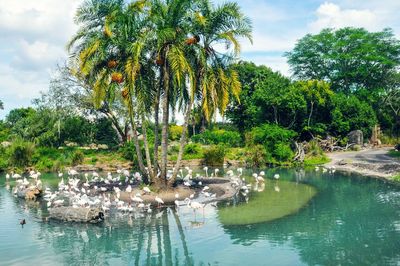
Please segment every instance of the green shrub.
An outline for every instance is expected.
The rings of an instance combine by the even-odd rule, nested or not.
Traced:
[[[168,154],[170,155],[177,154],[179,151],[179,145],[170,145],[168,150]]]
[[[199,143],[208,144],[225,144],[231,147],[237,147],[241,145],[242,141],[242,139],[239,133],[235,131],[229,131],[221,129],[217,130],[207,130],[204,132],[196,135],[192,137],[192,141]]]
[[[305,152],[311,156],[316,156],[323,155],[324,153],[323,151],[316,140],[313,140],[309,142],[306,150],[307,151]]]
[[[277,125],[273,124],[265,124],[261,126],[253,128],[251,131],[246,133],[246,146],[251,147],[258,145],[263,145],[267,154],[271,154],[272,157],[267,161],[273,162],[272,158],[279,162],[282,162],[290,160],[293,158],[294,154],[290,146],[297,134],[296,132],[282,128]]]
[[[204,162],[207,165],[221,165],[224,163],[224,159],[226,154],[226,148],[222,145],[214,145],[204,151],[204,156],[203,154]]]
[[[128,142],[124,144],[119,150],[121,153],[123,158],[127,160],[132,161],[136,158],[135,146],[134,145],[132,142]]]
[[[173,141],[178,140],[179,140],[181,136],[183,131],[183,127],[181,126],[175,125],[171,125],[169,128],[169,139]]]
[[[12,144],[9,150],[9,162],[11,166],[20,167],[25,167],[30,165],[32,161],[32,157],[34,153],[35,149],[35,145],[33,143],[29,142],[25,142],[21,139],[16,139]]]
[[[266,151],[264,146],[262,145],[254,145],[256,146],[248,147],[246,150],[246,164],[251,167],[263,167],[267,162],[267,151]]]
[[[72,154],[72,165],[75,166],[79,164],[83,163],[84,157],[84,155],[82,151],[78,150],[76,151]]]
[[[294,156],[294,154],[289,144],[281,143],[277,143],[274,148],[273,154],[275,158],[281,162],[286,162],[292,160]]]
[[[359,145],[354,145],[349,148],[353,151],[360,151],[361,150],[361,146]]]
[[[186,145],[184,149],[184,154],[187,155],[197,154],[201,153],[202,149],[202,148],[199,144],[195,143],[190,143]]]

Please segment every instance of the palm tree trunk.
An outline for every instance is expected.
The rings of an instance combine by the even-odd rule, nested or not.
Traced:
[[[149,183],[154,179],[151,160],[150,154],[149,147],[147,139],[147,130],[146,128],[144,115],[142,113],[142,131],[144,144],[145,150],[146,161],[149,175],[148,182]]]
[[[161,90],[159,86],[156,93],[156,94],[154,110],[154,152],[153,150],[154,170],[153,177],[156,177],[158,173],[159,167],[158,157],[159,137],[159,118],[160,98],[160,94]],[[161,85],[161,81],[160,79],[160,83]]]
[[[163,179],[166,186],[167,182],[166,176],[167,172],[167,161],[168,141],[168,137],[169,115],[169,74],[168,72],[166,63],[164,63],[163,70],[163,79],[164,83],[163,85],[164,89],[164,93],[162,97],[162,109],[163,115],[162,119],[161,152],[161,179]]]
[[[146,181],[148,175],[147,174],[143,161],[142,153],[141,150],[137,133],[137,129],[136,125],[134,121],[133,110],[132,104],[130,102],[129,107],[129,113],[130,121],[132,129],[133,139],[135,147],[137,157],[139,168],[144,177],[145,180],[143,181]]]
[[[168,182],[168,185],[172,185],[175,181],[176,177],[180,167],[181,162],[183,155],[184,147],[186,143],[187,135],[187,130],[190,116],[192,104],[191,102],[188,104],[184,119],[184,123],[182,133],[180,140],[180,146],[176,164],[175,163],[173,174],[171,178]]]

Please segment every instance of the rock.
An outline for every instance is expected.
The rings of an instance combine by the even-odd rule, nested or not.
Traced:
[[[7,141],[3,141],[2,143],[1,141],[1,146],[4,148],[6,148],[10,146],[11,146],[12,143]]]
[[[98,147],[98,149],[108,150],[109,149],[108,145],[104,144],[100,144],[96,147]]]
[[[78,144],[74,142],[70,142],[66,141],[64,142],[67,147],[77,147],[78,145]]]
[[[363,132],[360,130],[353,130],[355,131],[351,131],[348,135],[349,140],[349,144],[353,144],[362,146],[364,141],[363,140]]]
[[[49,209],[49,217],[53,219],[70,222],[79,222],[98,223],[104,221],[104,213],[100,209],[96,208],[90,208],[80,207],[76,208],[69,206],[71,207],[55,207]]]

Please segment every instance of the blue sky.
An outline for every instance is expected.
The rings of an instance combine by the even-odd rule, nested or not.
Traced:
[[[73,22],[73,15],[82,0],[0,0],[0,98],[4,103],[6,109],[0,112],[0,120],[13,108],[29,106],[32,99],[38,96],[40,91],[46,91],[52,74],[57,64],[63,62],[66,57],[65,44],[75,31],[76,27]],[[264,64],[286,75],[291,75],[285,58],[281,55],[293,48],[296,41],[307,33],[317,33],[323,28],[328,27],[339,28],[347,26],[364,27],[372,31],[381,30],[386,27],[392,28],[397,37],[400,38],[400,21],[397,14],[400,9],[400,0],[333,0],[329,1],[309,0],[237,0],[243,11],[253,22],[253,30],[254,42],[252,46],[249,42],[242,42],[242,58],[260,64]],[[216,4],[224,1],[217,0]]]

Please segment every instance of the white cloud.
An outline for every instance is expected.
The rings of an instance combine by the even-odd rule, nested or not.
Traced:
[[[381,24],[380,17],[372,11],[368,9],[343,9],[338,5],[329,2],[325,2],[319,6],[319,7],[316,11],[317,20],[309,24],[311,31],[317,32],[324,28],[340,28],[348,26],[359,27],[363,27],[372,30],[381,30]]]
[[[0,118],[4,116],[10,109],[29,105],[32,99],[38,96],[39,92],[47,89],[49,83],[51,70],[56,66],[57,62],[64,60],[67,54],[65,50],[66,43],[71,37],[76,30],[76,26],[73,21],[74,15],[78,6],[83,0],[54,1],[56,0],[20,0],[16,1],[0,0],[0,91],[0,98],[4,103],[6,110],[0,112]]]

